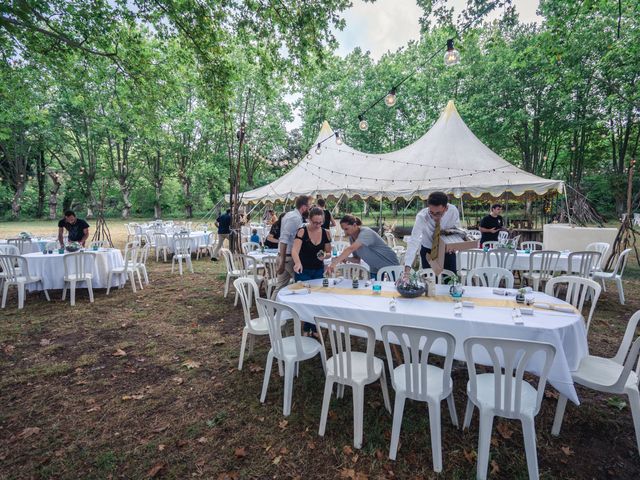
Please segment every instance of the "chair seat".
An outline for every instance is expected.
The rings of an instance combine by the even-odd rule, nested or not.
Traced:
[[[615,278],[615,276],[613,272],[595,271],[592,274],[593,278],[599,278],[610,279]]]
[[[365,352],[351,352],[352,372],[352,378],[355,383],[361,383],[368,379],[367,374],[367,364],[366,359],[367,357]],[[382,360],[374,356],[373,361],[373,374],[376,378],[380,376],[384,368],[384,364]],[[327,376],[339,376],[334,371],[333,356],[326,361],[327,371]],[[342,361],[344,365],[346,365],[347,359],[346,360],[347,352],[339,354],[343,357]],[[340,362],[336,362],[338,365]]]
[[[298,357],[296,350],[295,336],[290,336],[282,339],[283,355],[284,359],[290,358],[299,361],[305,360],[313,357],[319,353],[321,349],[321,344],[313,338],[309,337],[302,337],[300,338],[302,349],[302,355]]]
[[[591,385],[608,386],[613,385],[620,376],[624,367],[610,359],[589,355],[581,361],[577,371],[571,373],[575,382],[588,386]],[[633,385],[638,383],[638,378],[636,373],[632,370],[629,375],[626,385]]]
[[[191,257],[191,255],[189,254],[174,254],[174,259],[186,259]]]
[[[78,280],[82,281],[88,279],[92,279],[93,277],[91,273],[85,273],[84,275],[80,276],[74,273],[75,274],[70,274],[64,277],[65,282],[66,281],[78,281]]]
[[[493,373],[477,375],[477,407],[484,408],[495,409],[495,377]],[[521,412],[534,415],[536,409],[537,391],[534,387],[527,382],[522,381],[521,404]],[[501,380],[503,393],[505,386],[505,376],[503,375]],[[515,393],[515,379],[511,378],[512,387]],[[470,382],[467,385],[467,395],[470,395]],[[511,406],[514,409],[515,401],[515,395],[513,395],[513,402]]]
[[[427,386],[427,396],[434,398],[442,398],[444,393],[442,388],[444,371],[440,368],[430,364],[426,364]],[[406,365],[400,365],[394,369],[392,374],[394,382],[394,387],[396,391],[406,392]],[[448,391],[451,391],[453,383],[450,377],[448,380]],[[420,384],[422,379],[419,374],[418,379],[419,384],[416,390],[420,390]]]
[[[264,335],[268,334],[268,328],[266,319],[263,317],[258,317],[250,320],[251,328],[251,332],[249,333]]]
[[[41,281],[41,277],[37,276],[26,277],[24,276],[19,276],[12,280],[6,282],[9,284],[15,284],[24,283],[24,284],[37,282]]]

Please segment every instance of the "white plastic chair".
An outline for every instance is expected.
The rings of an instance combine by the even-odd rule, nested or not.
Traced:
[[[600,264],[601,258],[601,253],[597,251],[576,251],[568,254],[568,265],[567,274],[578,276],[585,278],[590,278],[592,273],[595,272]]]
[[[640,369],[637,363],[640,350],[640,335],[633,341],[636,329],[640,320],[640,311],[636,311],[629,321],[622,341],[616,354],[612,359],[589,355],[582,359],[576,371],[572,372],[572,377],[574,382],[596,391],[621,395],[627,395],[633,420],[636,437],[637,448],[640,454],[640,406],[639,379]],[[551,434],[557,436],[559,435],[568,398],[560,393]]]
[[[466,278],[466,286],[472,286],[476,283],[480,284],[478,286],[495,288],[500,287],[501,282],[504,280],[505,284],[505,288],[513,288],[514,282],[514,276],[510,271],[504,268],[494,267],[479,267],[468,272]]]
[[[370,272],[363,266],[358,264],[350,263],[344,263],[337,265],[334,271],[334,276],[341,276],[347,279],[370,280]]]
[[[294,374],[299,371],[299,363],[314,357],[319,353],[324,367],[323,351],[320,343],[313,338],[302,336],[300,318],[293,308],[283,304],[258,297],[257,302],[260,313],[266,320],[271,346],[267,358],[260,402],[265,402],[274,358],[280,362],[284,362],[284,385],[283,416],[289,416],[291,412]],[[292,318],[294,335],[282,337],[283,317]]]
[[[205,237],[204,243],[198,245],[196,252],[196,260],[198,260],[202,254],[208,254],[212,256],[215,246],[213,242],[215,238],[213,233],[208,233]]]
[[[585,249],[587,251],[595,251],[600,252],[601,256],[598,264],[595,269],[597,271],[601,271],[603,267],[603,264],[607,258],[607,255],[610,249],[610,244],[607,242],[594,242],[587,245]]]
[[[377,273],[377,277],[376,277],[378,281],[389,281],[394,282],[403,276],[404,270],[404,266],[400,265],[396,265],[394,266],[386,266],[379,269]]]
[[[138,253],[138,246],[135,244],[127,244],[125,248],[124,261],[122,266],[113,268],[109,271],[108,275],[107,290],[106,295],[109,295],[112,283],[112,278],[114,274],[127,278],[128,277],[134,293],[136,292],[135,273],[135,263]],[[122,288],[121,284],[118,288]]]
[[[528,469],[530,479],[539,479],[534,418],[539,412],[545,388],[548,373],[555,356],[555,347],[550,344],[537,342],[496,338],[469,337],[463,344],[469,373],[469,381],[467,385],[467,393],[468,397],[463,428],[468,428],[472,418],[474,406],[478,407],[480,415],[477,466],[477,478],[483,480],[487,478],[487,471],[492,428],[494,416],[520,420],[522,425]],[[544,362],[538,382],[537,389],[523,379],[524,372],[534,356],[539,359],[542,354]],[[483,363],[489,358],[494,373],[477,374],[475,366],[478,358]]]
[[[168,261],[167,260],[167,256],[169,249],[169,243],[167,233],[155,232],[154,234],[153,243],[155,251],[156,257],[156,262],[160,261],[159,260],[160,253],[164,254],[163,255],[164,262]]]
[[[42,284],[46,299],[50,302],[50,298],[41,277],[37,276],[30,276],[28,269],[28,264],[26,259],[20,256],[14,255],[0,255],[0,266],[3,276],[3,291],[1,308],[5,309],[8,290],[9,286],[14,285],[18,288],[18,309],[24,308],[25,294],[25,284],[34,283],[40,282]]]
[[[339,256],[342,253],[344,249],[350,246],[350,242],[344,241],[333,241],[332,244],[332,249],[335,248]]]
[[[508,239],[509,236],[509,232],[505,231],[501,231],[499,232],[498,233],[498,242],[501,243],[506,243]]]
[[[594,312],[601,292],[601,286],[595,281],[585,278],[565,275],[553,278],[548,281],[545,290],[545,294],[559,298],[558,296],[559,286],[566,284],[566,291],[564,300],[569,303],[581,313],[584,306],[585,300],[590,299],[591,305],[588,317],[586,323],[586,330],[588,332],[592,318]]]
[[[533,282],[533,290],[539,291],[541,283],[549,280],[555,273],[558,261],[561,255],[559,251],[542,250],[540,251],[532,251],[529,258],[529,272],[522,272],[522,279]],[[536,268],[536,259],[540,258],[538,268]]]
[[[386,242],[389,247],[393,248],[397,246],[395,235],[391,232],[387,232],[384,234]]]
[[[250,252],[255,251],[260,249],[260,244],[255,242],[254,242],[249,241],[247,242],[242,243],[242,250],[245,255],[249,253]]]
[[[225,263],[226,271],[226,276],[224,292],[225,299],[228,296],[229,288],[231,281],[237,278],[241,277],[245,275],[244,269],[242,269],[235,265],[234,261],[234,257],[231,251],[225,248],[221,248],[220,251],[223,257]],[[235,300],[237,301],[238,296],[236,292]]]
[[[606,291],[606,281],[611,280],[616,283],[618,290],[620,304],[625,305],[625,299],[622,278],[631,249],[626,249],[620,253],[612,271],[608,272],[600,271],[594,272],[593,277],[594,280],[599,280],[605,293]]]
[[[429,279],[434,279],[437,284],[444,284],[448,278],[456,275],[452,271],[445,269],[442,270],[439,275],[436,276],[434,270],[429,268],[417,270],[417,274],[421,282],[425,283]]]
[[[63,255],[64,273],[64,286],[62,294],[62,301],[66,301],[66,296],[68,285],[70,290],[70,305],[75,307],[75,296],[77,283],[85,281],[89,295],[90,303],[94,303],[94,295],[93,295],[91,266],[95,264],[96,255],[88,252],[77,252]]]
[[[486,253],[485,258],[485,262],[486,266],[492,267],[496,267],[506,269],[510,271],[513,270],[513,266],[517,257],[517,252],[513,249],[498,248],[490,250]]]
[[[526,242],[522,242],[520,248],[523,250],[530,250],[531,252],[539,250],[543,250],[543,244],[542,242],[534,241],[524,241]]]
[[[485,241],[482,245],[483,248],[493,249],[499,247],[500,243],[499,241]]]
[[[441,421],[440,414],[441,402],[446,398],[453,425],[457,427],[458,421],[452,389],[451,369],[455,350],[455,339],[451,334],[439,331],[399,326],[383,325],[381,330],[393,387],[395,391],[395,400],[389,454],[390,459],[395,460],[397,452],[405,402],[405,398],[428,403],[431,444],[434,471],[438,472],[442,471]],[[444,369],[428,363],[429,355],[434,342],[446,342]],[[401,364],[395,365],[390,343],[398,343],[402,353]]]
[[[640,226],[640,213],[634,213],[633,216],[633,225],[636,226]]]
[[[0,244],[0,254],[3,255],[14,255],[19,256],[20,254],[19,248],[16,245],[12,244]]]
[[[457,252],[457,263],[459,275],[463,282],[467,273],[467,272],[474,269],[485,265],[485,252],[481,249],[471,249],[464,251],[464,258],[462,252]],[[461,261],[463,257],[465,261]]]
[[[21,255],[27,253],[31,253],[31,246],[32,240],[29,238],[12,238],[7,240],[7,244],[16,246],[18,249]],[[27,246],[29,247],[27,250]]]
[[[332,356],[326,360],[326,378],[320,422],[319,435],[324,436],[326,426],[328,411],[334,383],[338,384],[338,398],[342,397],[345,385],[353,388],[354,448],[361,448],[363,435],[364,397],[364,386],[379,380],[381,384],[385,407],[391,413],[384,363],[381,359],[374,357],[375,343],[375,332],[370,326],[351,322],[323,317],[314,317],[322,344],[323,351],[326,352],[326,342],[322,331],[322,327],[326,328]],[[351,336],[366,338],[366,348],[364,352],[352,350]]]
[[[272,299],[276,292],[277,283],[277,279],[278,257],[274,255],[272,256],[263,257],[262,261],[265,269],[265,277],[264,279],[266,291],[266,298],[274,300]]]
[[[174,266],[177,261],[179,269],[179,274],[183,276],[183,272],[182,261],[184,260],[189,269],[191,273],[194,273],[191,257],[190,246],[191,242],[189,237],[180,235],[174,235],[174,254],[172,260],[172,266],[171,273],[175,272],[174,271]]]
[[[148,273],[146,268],[146,264],[151,246],[153,246],[149,243],[146,243],[139,251],[138,261],[136,267],[138,278],[140,278],[140,273],[144,277],[144,281],[145,285],[149,285]]]
[[[249,346],[249,356],[253,353],[255,336],[268,335],[268,329],[266,319],[258,309],[259,316],[253,319],[251,311],[255,299],[259,299],[259,291],[258,287],[253,279],[245,277],[235,279],[233,285],[237,292],[240,299],[243,311],[245,325],[243,329],[238,367],[238,370],[242,370],[246,345],[248,340]]]
[[[479,241],[482,235],[480,231],[476,230],[468,230],[466,231],[467,237],[468,237],[474,240]]]

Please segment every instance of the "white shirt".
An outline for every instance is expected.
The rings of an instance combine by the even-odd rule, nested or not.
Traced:
[[[293,245],[294,238],[299,228],[301,228],[303,224],[303,218],[299,210],[296,209],[289,212],[283,217],[281,227],[279,243],[287,244],[286,253],[290,255]]]
[[[428,208],[425,208],[417,214],[414,226],[411,233],[411,238],[407,245],[407,249],[405,257],[405,266],[411,266],[417,253],[421,246],[428,248],[432,248],[433,236],[435,231],[436,223],[429,213]],[[446,211],[440,219],[441,230],[451,229],[460,226],[459,210],[453,205],[448,203]]]

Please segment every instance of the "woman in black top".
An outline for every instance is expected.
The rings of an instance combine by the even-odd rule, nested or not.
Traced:
[[[268,235],[264,242],[265,248],[272,248],[279,249],[279,240],[281,227],[282,219],[286,213],[282,213],[278,218],[276,222],[273,223],[271,227]]]
[[[322,278],[324,274],[324,258],[331,255],[331,240],[329,232],[321,227],[325,218],[322,209],[315,207],[310,210],[309,217],[309,222],[297,231],[291,253],[294,263],[295,281],[303,281]]]

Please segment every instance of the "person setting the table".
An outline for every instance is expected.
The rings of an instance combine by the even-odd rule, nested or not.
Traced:
[[[414,226],[411,233],[411,238],[408,243],[405,259],[405,278],[409,275],[416,254],[420,246],[420,259],[422,268],[430,268],[430,260],[438,259],[440,237],[446,230],[460,227],[460,219],[458,209],[453,205],[448,203],[448,196],[443,192],[432,192],[427,199],[427,208],[423,209],[417,214]],[[454,251],[444,254],[444,268],[456,273],[456,256]]]
[[[289,284],[290,280],[294,278],[295,274],[293,269],[294,263],[291,254],[295,237],[298,231],[304,224],[303,216],[308,212],[310,199],[305,195],[297,197],[295,204],[295,209],[285,214],[282,220],[279,241],[279,247],[278,274],[276,288],[276,292]]]
[[[344,215],[340,221],[340,225],[350,240],[350,246],[346,247],[340,255],[332,260],[331,264],[327,269],[328,274],[333,272],[336,265],[344,261],[352,261],[359,264],[361,259],[369,265],[371,275],[375,278],[379,269],[387,266],[398,265],[399,262],[396,254],[377,233],[370,228],[362,226],[362,222],[359,218],[352,215]],[[353,254],[352,260],[348,257]]]
[[[501,231],[508,231],[508,229],[504,227],[503,217],[501,215],[503,208],[501,204],[493,204],[491,207],[490,214],[484,217],[480,222],[479,229],[481,233],[480,246],[482,247],[485,241],[498,241],[499,233]]]
[[[68,231],[68,242],[78,242],[84,247],[89,235],[89,225],[85,220],[77,218],[76,214],[73,211],[69,210],[64,213],[64,218],[59,221],[58,226],[59,229],[58,234],[58,241],[62,248],[64,245],[64,230]]]

